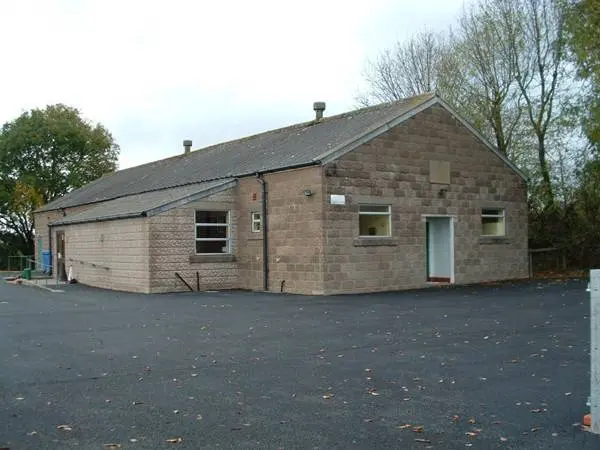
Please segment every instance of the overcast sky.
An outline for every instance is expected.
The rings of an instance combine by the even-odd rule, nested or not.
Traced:
[[[0,124],[13,119],[24,111],[59,102],[78,108],[87,119],[102,123],[111,131],[121,148],[119,167],[123,168],[174,155],[182,151],[182,139],[191,138],[196,148],[311,119],[313,101],[326,101],[326,116],[355,108],[355,95],[362,89],[362,72],[367,58],[422,29],[443,29],[453,22],[464,0],[306,0],[293,2],[280,0],[209,0],[20,0],[0,2],[0,33],[2,69],[0,73]]]

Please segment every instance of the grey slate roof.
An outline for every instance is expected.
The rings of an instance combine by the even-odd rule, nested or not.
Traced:
[[[325,153],[342,145],[367,132],[374,127],[381,125],[433,98],[433,93],[324,118],[318,122],[311,121],[219,144],[189,153],[118,171],[94,181],[43,206],[37,211],[44,211],[76,206],[133,194],[220,178],[235,177],[319,162],[318,158]]]
[[[66,216],[52,223],[52,225],[61,225],[137,217],[148,216],[161,212],[172,207],[188,203],[213,194],[220,191],[235,186],[236,179],[223,179],[187,185],[174,188],[164,189],[122,197],[100,203],[81,212]]]
[[[514,165],[433,92],[393,102],[387,103],[313,121],[294,125],[215,145],[191,152],[109,174],[57,199],[50,202],[35,212],[39,212],[83,205],[151,191],[219,179],[233,178],[265,172],[321,163],[336,157],[407,119],[415,113],[436,103],[445,108],[482,141],[494,153],[521,176],[526,177]]]

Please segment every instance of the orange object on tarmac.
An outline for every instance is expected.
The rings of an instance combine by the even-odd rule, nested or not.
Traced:
[[[590,427],[591,425],[591,414],[586,414],[585,416],[584,414],[583,423],[584,425]]]

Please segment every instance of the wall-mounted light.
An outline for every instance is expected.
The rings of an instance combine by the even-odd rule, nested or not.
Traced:
[[[447,189],[445,188],[441,188],[438,193],[438,197],[442,198],[445,197],[446,192],[447,194]]]
[[[311,189],[305,189],[303,192],[304,196],[309,197],[313,195],[313,193]]]

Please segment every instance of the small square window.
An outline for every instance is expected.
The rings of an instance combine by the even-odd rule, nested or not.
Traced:
[[[261,231],[262,227],[262,222],[261,213],[257,212],[252,212],[251,215],[251,230],[253,233],[257,233]]]
[[[481,216],[482,230],[482,236],[505,236],[505,214],[504,209],[495,209],[487,208],[482,210]]]
[[[388,205],[359,205],[359,237],[387,237],[391,236],[391,207]]]

